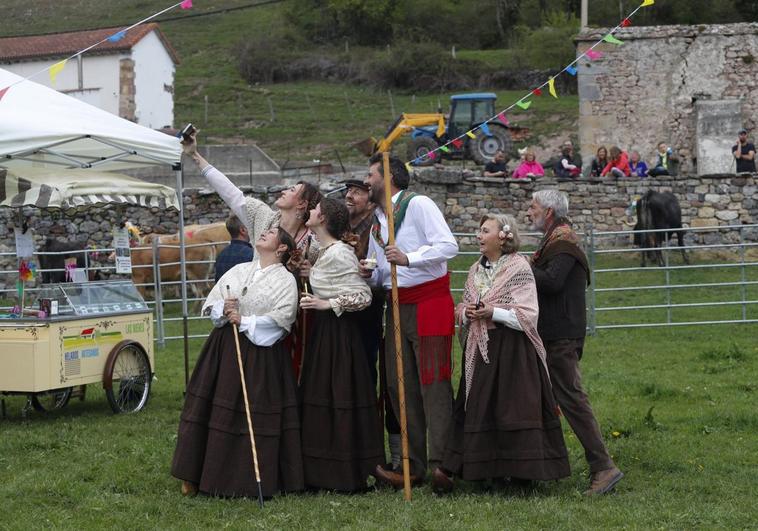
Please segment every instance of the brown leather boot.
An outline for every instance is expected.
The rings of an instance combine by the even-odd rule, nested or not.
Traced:
[[[432,487],[434,492],[438,494],[443,494],[450,493],[454,487],[453,479],[449,476],[440,468],[436,467],[432,473]]]
[[[187,481],[182,481],[181,486],[181,494],[184,496],[192,497],[197,495],[198,491],[198,487],[197,484]]]
[[[591,484],[589,489],[583,493],[586,496],[602,495],[610,492],[615,486],[625,475],[615,466],[612,468],[595,473],[591,477]]]

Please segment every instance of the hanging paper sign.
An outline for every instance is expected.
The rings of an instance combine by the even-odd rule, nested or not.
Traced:
[[[463,141],[459,138],[455,138],[457,139],[452,140],[452,144],[456,149],[460,149],[463,145]]]
[[[519,100],[516,104],[518,107],[524,110],[527,110],[530,106],[532,102],[531,101],[527,101]]]
[[[111,42],[117,42],[121,40],[125,37],[126,33],[124,30],[122,30],[113,35],[109,37],[108,38],[107,40]]]
[[[509,124],[509,122],[504,112],[502,112],[497,115],[497,118],[503,125],[508,126]]]
[[[589,50],[584,54],[591,60],[595,60],[601,57],[602,56],[602,52],[597,51],[593,50]]]
[[[192,0],[183,0],[180,5],[180,8],[185,10],[190,9],[193,7],[193,3]]]
[[[58,75],[64,68],[68,60],[63,60],[51,66],[49,70],[49,74],[51,82],[55,83]]]
[[[542,95],[542,91],[540,88],[536,88],[531,92],[536,96],[540,96]]]
[[[607,34],[603,39],[605,42],[618,45],[622,45],[623,43],[624,42],[615,37],[611,34]]]
[[[557,93],[555,87],[555,79],[551,77],[548,81],[548,88],[550,95],[557,99]]]
[[[474,139],[476,138],[475,134],[471,131],[467,131],[466,134],[469,138]]]
[[[577,69],[573,66],[567,66],[565,70],[567,73],[573,76],[576,76],[577,74]]]
[[[645,7],[650,6],[655,4],[654,0],[644,0],[642,4],[641,3],[641,7]]]
[[[113,245],[115,249],[116,269],[116,274],[130,274],[132,269],[131,266],[131,262],[128,230],[124,228],[113,230]]]
[[[16,248],[16,253],[17,257],[23,259],[32,257],[34,252],[34,243],[31,229],[29,229],[25,232],[18,228],[14,228],[14,232]]]
[[[629,18],[625,18],[621,23],[622,27],[628,27],[631,25],[631,21]]]

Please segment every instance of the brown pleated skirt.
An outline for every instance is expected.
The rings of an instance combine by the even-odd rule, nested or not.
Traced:
[[[228,325],[212,331],[201,352],[187,389],[171,471],[174,477],[198,484],[200,492],[216,496],[236,496],[257,497],[258,494],[232,327]],[[251,343],[241,332],[239,338],[259,465],[263,495],[268,497],[277,493],[302,490],[304,486],[300,437],[300,427],[295,380],[290,365],[290,358],[281,341],[270,347],[260,347]]]
[[[454,407],[454,424],[447,443],[443,461],[443,468],[467,480],[478,480],[509,477],[533,480],[551,480],[569,476],[570,469],[560,421],[547,374],[530,341],[523,332],[504,327],[489,330],[488,355],[490,362],[486,365],[481,356],[477,357],[474,375],[467,405],[465,405],[465,378],[463,374]]]
[[[378,464],[384,463],[384,438],[377,407],[376,392],[370,373],[355,315],[347,312],[338,318],[332,310],[314,311],[314,325],[306,343],[300,391],[301,399],[302,441],[305,484],[310,487],[347,492],[359,491],[366,488],[366,480]]]

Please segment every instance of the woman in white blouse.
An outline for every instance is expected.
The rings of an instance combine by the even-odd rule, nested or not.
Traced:
[[[301,308],[314,314],[313,325],[306,339],[300,391],[301,405],[303,462],[306,487],[357,493],[366,489],[366,480],[377,465],[384,462],[384,440],[376,403],[376,395],[361,339],[361,329],[354,313],[365,308],[371,303],[371,290],[358,272],[358,261],[353,248],[341,239],[348,239],[348,211],[343,203],[331,198],[324,198],[310,214],[307,225],[315,234],[320,244],[319,255],[310,272],[310,282],[314,294],[303,294],[300,302]]]
[[[441,466],[433,471],[432,479],[434,491],[445,492],[453,488],[452,476],[456,475],[466,480],[502,479],[507,478],[524,481],[556,479],[570,475],[567,453],[547,370],[544,347],[537,331],[538,307],[535,279],[528,261],[517,253],[520,242],[515,220],[510,216],[489,214],[482,217],[477,238],[482,256],[471,266],[464,289],[463,300],[456,309],[463,346],[462,376],[454,406],[453,423]]]
[[[304,488],[296,386],[289,356],[281,340],[289,333],[297,313],[298,295],[295,278],[284,266],[295,247],[292,237],[281,228],[270,228],[262,233],[255,243],[257,257],[251,262],[237,265],[224,274],[208,296],[202,313],[209,316],[214,326],[200,354],[187,389],[172,467],[172,475],[182,480],[182,493],[191,495],[199,491],[210,495],[256,497],[258,493],[252,466],[252,459],[232,324],[239,328],[239,340],[251,410],[263,495],[268,497],[280,492],[298,491]]]

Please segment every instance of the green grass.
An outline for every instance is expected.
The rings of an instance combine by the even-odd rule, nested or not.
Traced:
[[[461,484],[454,496],[438,498],[425,486],[414,490],[414,501],[405,504],[400,493],[384,490],[363,495],[307,494],[277,498],[267,503],[262,512],[252,500],[183,499],[169,471],[182,399],[183,380],[182,343],[175,341],[156,351],[157,380],[147,409],[135,415],[113,416],[102,391],[91,385],[85,402],[73,401],[66,409],[47,415],[32,413],[27,419],[21,418],[22,397],[7,398],[8,418],[0,421],[0,495],[4,500],[1,528],[55,527],[72,528],[332,528],[495,529],[504,528],[751,528],[758,518],[754,496],[758,488],[758,415],[754,407],[758,385],[758,349],[755,325],[718,325],[674,328],[606,330],[588,339],[582,364],[583,379],[610,451],[626,475],[614,495],[592,500],[583,499],[587,470],[582,449],[568,427],[564,426],[573,474],[568,479],[543,485],[527,496],[487,490],[477,484]],[[632,285],[650,272],[641,272],[610,279],[606,285]],[[637,264],[635,256],[602,263],[603,267]],[[192,364],[201,346],[200,339],[189,342]],[[452,269],[466,269],[473,258],[460,257]],[[692,280],[709,281],[705,274],[690,273]],[[208,330],[207,323],[193,322],[193,330]],[[179,333],[179,323],[171,323],[169,333]]]
[[[317,82],[306,82],[250,86],[238,73],[234,51],[247,37],[286,25],[284,3],[257,8],[162,23],[161,27],[181,58],[175,77],[175,125],[192,122],[202,129],[200,142],[209,143],[255,142],[279,162],[317,159],[337,163],[336,150],[343,161],[365,162],[365,158],[350,145],[369,136],[381,137],[400,112],[436,112],[438,101],[447,112],[450,93],[436,94],[392,94],[392,106],[388,92],[360,86]],[[3,6],[4,23],[0,35],[38,33],[130,24],[171,4],[163,0],[142,0],[138,2],[104,2],[97,0],[73,0],[66,2],[7,0]],[[542,137],[573,126],[578,116],[578,100],[576,95],[566,95],[556,100],[548,96],[536,99],[529,111],[509,114],[511,121],[530,128],[533,136],[529,140],[530,144],[538,143]],[[250,0],[225,0],[221,2],[197,2],[190,14],[247,4]],[[497,64],[500,57],[510,56],[508,50],[462,51],[460,55],[479,58],[490,64]],[[497,108],[502,109],[522,98],[524,91],[499,91]],[[166,16],[176,16],[185,14],[177,8]],[[398,154],[405,157],[405,149],[400,142]],[[269,102],[275,111],[272,119]]]

